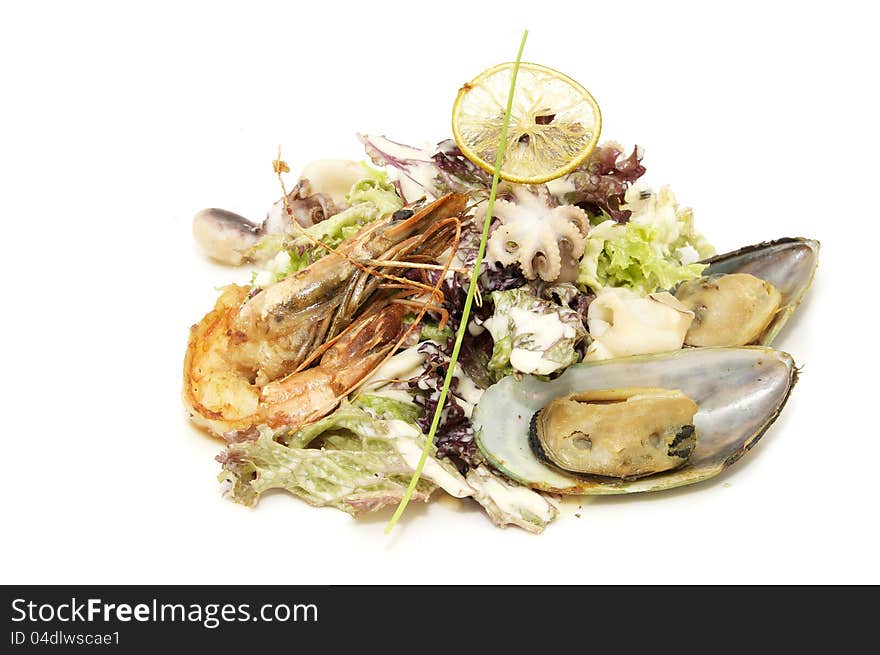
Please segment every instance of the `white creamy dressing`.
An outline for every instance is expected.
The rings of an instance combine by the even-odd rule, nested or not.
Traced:
[[[548,349],[562,338],[573,338],[575,334],[574,329],[561,321],[556,313],[539,314],[515,307],[510,310],[509,315],[514,324],[517,333],[531,333],[534,338],[534,343],[537,348],[543,351]]]
[[[484,391],[478,387],[468,375],[464,372],[459,363],[456,363],[454,370],[454,375],[458,380],[457,388],[455,395],[464,412],[468,419],[470,419],[474,408],[479,401]]]
[[[548,522],[554,518],[557,510],[544,496],[526,487],[506,483],[485,469],[472,469],[468,474],[467,479],[451,466],[445,467],[439,460],[428,457],[423,468],[422,475],[455,498],[476,497],[483,505],[488,498],[503,515],[524,518],[524,514],[538,517],[541,521]],[[386,422],[389,435],[393,439],[399,454],[406,465],[414,470],[418,465],[422,452],[417,440],[420,435],[418,429],[404,421],[395,420]]]
[[[543,353],[519,348],[515,348],[511,351],[510,358],[510,362],[512,367],[517,370],[526,373],[545,375],[549,374],[561,367],[561,364],[543,358]]]
[[[678,257],[681,264],[686,266],[697,262],[700,260],[700,256],[697,250],[692,245],[688,244],[684,246],[676,248],[676,254]]]
[[[474,319],[470,321],[467,328],[470,335],[476,337],[483,333],[486,329],[483,325],[478,318],[474,318]]]
[[[659,353],[680,349],[694,316],[683,304],[667,292],[654,293],[642,298],[633,291],[617,288],[605,288],[589,306],[587,320],[590,333],[594,340],[587,349],[585,360],[592,361],[632,355]]]
[[[405,390],[382,388],[389,384],[388,380],[408,380],[421,374],[427,355],[418,351],[419,346],[426,342],[422,342],[396,354],[374,372],[360,387],[360,391],[409,403],[413,403],[413,395]],[[453,372],[458,381],[457,389],[454,394],[469,419],[483,392],[464,371],[458,362]],[[428,386],[420,381],[420,388],[427,390]]]
[[[399,453],[406,465],[414,471],[417,467],[421,457],[422,450],[414,439],[421,437],[420,431],[413,425],[401,420],[392,420],[386,422],[390,435],[393,439]],[[423,477],[433,482],[449,494],[457,498],[473,496],[473,490],[458,472],[446,468],[436,459],[429,457],[425,462],[422,472]]]
[[[506,316],[502,316],[494,314],[483,322],[483,327],[489,330],[495,342],[499,341],[507,336],[509,331],[509,322]]]
[[[371,374],[360,387],[362,391],[372,391],[386,385],[390,379],[406,380],[416,376],[421,372],[422,366],[427,358],[427,354],[418,352],[419,344],[406,349],[396,354]]]
[[[561,368],[562,364],[543,358],[543,353],[560,340],[564,338],[572,339],[575,335],[574,328],[562,322],[556,313],[540,314],[534,313],[524,309],[513,307],[509,313],[509,318],[513,321],[515,334],[531,334],[533,338],[533,345],[535,349],[513,348],[510,355],[511,366],[524,373],[549,374]]]
[[[546,521],[551,521],[555,514],[555,509],[544,497],[527,487],[510,485],[505,484],[495,476],[489,473],[483,473],[479,478],[479,485],[482,491],[496,504],[500,511],[506,514],[522,517],[523,510]]]
[[[288,251],[282,250],[264,265],[264,269],[257,273],[254,279],[254,286],[261,288],[265,288],[275,283],[279,274],[286,273],[291,263],[291,259]]]

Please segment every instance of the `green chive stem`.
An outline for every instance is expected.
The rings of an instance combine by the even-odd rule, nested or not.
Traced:
[[[502,124],[500,138],[497,150],[492,183],[477,256],[471,276],[460,324],[458,328],[449,364],[432,421],[420,459],[405,494],[385,529],[385,534],[389,533],[405,510],[419,480],[435,437],[440,418],[454,373],[455,366],[467,327],[470,312],[477,286],[477,282],[484,255],[493,212],[504,154],[517,77],[522,55],[529,31],[525,30],[523,34],[513,69],[506,109]]]

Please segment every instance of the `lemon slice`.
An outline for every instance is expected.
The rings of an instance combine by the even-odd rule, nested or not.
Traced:
[[[534,63],[520,63],[500,178],[510,182],[524,184],[538,184],[560,177],[570,172],[582,164],[596,146],[601,128],[601,112],[593,96],[577,82],[558,71]],[[493,173],[514,63],[504,63],[486,70],[459,90],[453,109],[452,126],[454,138],[464,155],[485,170]]]

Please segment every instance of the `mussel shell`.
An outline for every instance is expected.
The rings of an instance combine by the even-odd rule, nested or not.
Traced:
[[[801,238],[784,238],[778,240],[745,247],[738,250],[708,259],[703,262],[709,265],[703,275],[738,273],[748,273],[773,284],[782,296],[779,310],[765,331],[760,341],[761,345],[770,345],[803,298],[811,283],[818,265],[818,257],[820,246],[819,241]]]
[[[572,365],[556,380],[545,381],[530,375],[518,380],[509,375],[485,391],[473,415],[477,444],[488,461],[511,479],[533,488],[563,494],[616,494],[662,490],[694,483],[713,477],[735,462],[758,441],[780,413],[796,381],[797,370],[790,355],[770,348],[754,346],[735,348],[692,348],[656,355],[629,357]],[[584,390],[620,388],[635,385],[679,389],[693,399],[699,407],[693,421],[700,436],[689,460],[683,467],[633,480],[627,480],[565,473],[540,461],[529,445],[529,425],[535,412],[557,397]]]

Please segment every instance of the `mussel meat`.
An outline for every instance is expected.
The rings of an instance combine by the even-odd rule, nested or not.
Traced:
[[[530,428],[530,445],[538,457],[566,471],[622,478],[634,478],[676,468],[685,463],[693,451],[697,441],[693,420],[698,407],[693,400],[678,390],[637,387],[622,389],[583,391],[556,398],[534,414]]]
[[[675,297],[694,314],[692,322],[685,336],[684,343],[690,346],[708,347],[713,346],[741,346],[758,343],[779,309],[782,294],[769,282],[745,273],[733,273],[706,276],[684,282],[676,290]]]
[[[766,346],[771,344],[804,297],[811,283],[817,268],[820,245],[818,241],[804,238],[784,238],[777,240],[745,247],[735,251],[716,256],[705,261],[708,265],[703,274],[709,276],[736,273],[746,273],[772,284],[781,296],[779,307],[761,336],[759,343]]]

